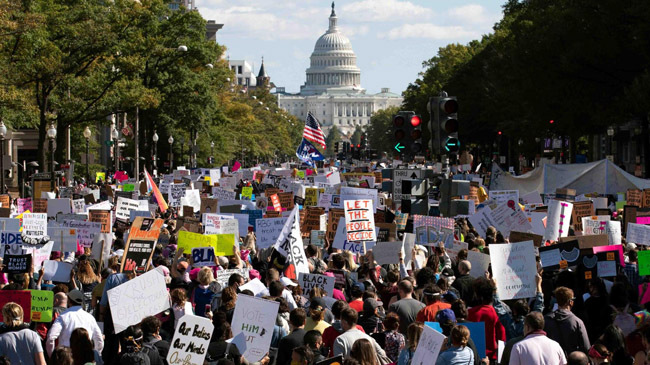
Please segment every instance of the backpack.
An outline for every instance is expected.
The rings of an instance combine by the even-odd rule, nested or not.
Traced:
[[[127,352],[121,355],[119,362],[122,365],[151,365],[150,359],[147,354],[141,351],[135,352]]]
[[[635,317],[629,313],[629,303],[623,310],[619,312],[618,309],[611,305],[610,305],[614,311],[615,315],[614,316],[613,324],[619,327],[622,331],[625,337],[631,333],[636,330]]]

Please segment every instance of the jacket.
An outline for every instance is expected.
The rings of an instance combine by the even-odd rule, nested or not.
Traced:
[[[545,316],[545,326],[544,330],[549,338],[559,343],[564,351],[568,354],[577,350],[587,353],[590,347],[590,343],[585,326],[582,320],[569,311],[563,309],[559,309]]]

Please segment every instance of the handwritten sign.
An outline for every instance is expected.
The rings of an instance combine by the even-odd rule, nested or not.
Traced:
[[[556,200],[551,200],[549,204],[546,227],[544,234],[544,239],[547,240],[556,241],[561,237],[567,237],[569,232],[573,204],[568,202]]]
[[[534,297],[536,290],[535,278],[537,270],[533,240],[518,243],[495,245],[490,245],[490,257],[492,265],[492,271],[494,276],[497,281],[497,290],[500,298],[504,300]]]
[[[287,217],[273,218],[256,219],[256,229],[257,245],[259,249],[267,248],[274,245],[282,230],[287,220]]]
[[[607,222],[611,221],[609,216],[591,216],[589,217],[582,217],[582,221],[583,233],[585,235],[595,235],[602,234],[606,233]]]
[[[578,202],[574,202],[571,217],[572,215],[572,222],[574,226],[575,231],[583,231],[582,222],[582,217],[591,217],[594,213],[594,203],[591,201],[582,201]]]
[[[196,247],[192,249],[191,253],[193,264],[193,266],[197,267],[208,266],[216,266],[215,259],[214,248],[210,247]]]
[[[424,326],[422,333],[415,352],[412,359],[411,364],[415,365],[430,364],[434,364],[438,356],[443,343],[445,341],[446,337],[441,333],[428,326]]]
[[[632,223],[628,223],[626,236],[627,242],[644,245],[650,245],[650,226],[643,225]]]
[[[34,238],[40,238],[44,237],[47,233],[47,214],[43,213],[24,213],[23,216],[23,232],[27,237]]]
[[[203,365],[214,327],[210,320],[206,318],[193,315],[185,315],[179,319],[175,333],[171,342],[168,354],[166,359],[169,364],[176,364],[181,363],[185,365]]]
[[[274,327],[279,306],[278,302],[263,299],[244,295],[240,295],[237,299],[232,321],[232,330],[233,338],[232,343],[235,344],[246,360],[251,363],[259,361],[263,358],[268,351],[271,341]]]
[[[101,228],[100,233],[111,233],[112,227],[111,214],[111,210],[89,210],[89,222],[97,222],[101,224]]]
[[[347,239],[349,242],[376,241],[377,239],[375,231],[375,227],[373,211],[373,200],[345,200],[344,204]]]
[[[308,295],[311,289],[317,287],[322,289],[329,295],[327,296],[332,296],[335,282],[335,278],[323,275],[315,274],[304,273],[300,273],[299,276],[298,282],[300,286],[303,290],[303,295]]]
[[[52,291],[46,290],[31,290],[31,322],[43,322],[48,323],[52,321],[53,309],[53,299],[54,295]]]

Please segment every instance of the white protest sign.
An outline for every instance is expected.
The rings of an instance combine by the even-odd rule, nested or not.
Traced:
[[[372,204],[369,206],[372,211],[371,214],[374,214],[378,205],[378,191],[375,189],[355,188],[351,187],[344,187],[342,186],[340,190],[340,198],[342,202],[348,200],[354,201],[355,200],[365,200],[369,199],[372,200]]]
[[[486,254],[476,251],[468,251],[468,260],[471,264],[471,270],[469,275],[474,278],[483,276],[487,270],[490,263],[490,256]],[[490,245],[490,248],[495,245]]]
[[[414,354],[410,363],[414,365],[431,364],[435,364],[440,352],[442,345],[446,339],[446,337],[432,328],[425,325],[424,327]]]
[[[200,191],[196,189],[185,190],[185,195],[181,199],[181,206],[191,206],[196,214],[196,212],[200,211],[201,204]]]
[[[0,230],[5,231],[19,231],[20,229],[20,219],[14,218],[0,218]]]
[[[222,187],[212,187],[212,193],[213,197],[219,200],[234,200],[235,198],[235,193],[236,192],[225,189]]]
[[[303,295],[308,296],[311,289],[315,287],[318,287],[322,289],[326,292],[328,296],[332,296],[335,282],[335,278],[324,275],[304,273],[299,274],[298,282],[300,286],[303,290]]]
[[[378,265],[391,264],[399,264],[399,255],[400,253],[404,254],[403,250],[403,246],[402,242],[397,241],[393,242],[379,242],[372,247],[373,256]]]
[[[505,204],[512,209],[518,208],[519,200],[519,190],[493,190],[489,192],[489,199],[494,200],[498,205]]]
[[[181,199],[184,195],[185,197],[186,188],[185,184],[171,184],[170,186],[169,199],[169,206],[172,207],[177,207],[175,208],[181,207]]]
[[[70,199],[67,198],[63,199],[49,199],[47,203],[47,217],[56,217],[56,215],[60,213],[63,214],[68,214],[72,213],[70,202]]]
[[[246,279],[250,278],[249,277],[249,269],[247,268],[244,268],[240,269],[234,269],[218,270],[216,274],[217,274],[215,280],[223,287],[225,287],[231,275],[236,273],[241,275]]]
[[[541,195],[536,191],[534,191],[527,194],[525,194],[520,198],[522,199],[524,204],[543,204],[543,202],[541,198]]]
[[[76,200],[72,200],[72,213],[78,214],[80,213],[84,213],[85,211],[85,200],[83,199],[74,199]]]
[[[458,241],[454,239],[453,240],[453,235],[451,239],[446,240],[444,244],[445,250],[448,254],[451,259],[454,260],[457,256],[460,250],[464,249],[468,249],[468,243],[462,241]]]
[[[139,210],[148,212],[148,202],[144,200],[136,200],[120,197],[118,197],[116,207],[115,214],[115,218],[127,221],[130,219],[130,212]]]
[[[544,221],[547,215],[547,212],[525,212],[526,216],[532,227],[531,233],[543,236],[545,231],[545,226]]]
[[[555,200],[549,201],[546,225],[543,240],[557,241],[561,237],[567,237],[569,232],[569,228],[571,220],[573,204],[565,201]]]
[[[232,330],[233,338],[232,343],[236,345],[238,350],[249,363],[260,361],[266,354],[269,350],[271,342],[279,306],[279,302],[262,299],[245,295],[239,295],[236,304],[232,320]]]
[[[47,260],[43,262],[44,273],[43,276],[44,280],[47,280],[57,282],[68,283],[70,280],[70,273],[73,267],[73,265],[69,263],[58,261],[51,260]]]
[[[347,240],[350,242],[376,241],[377,237],[375,231],[375,227],[373,209],[373,204],[372,200],[345,200],[344,203],[345,218],[346,222]]]
[[[633,223],[628,223],[626,234],[626,240],[628,243],[632,243],[644,245],[650,245],[650,226],[646,225],[639,224]]]
[[[491,226],[497,228],[497,224],[493,220],[491,213],[491,209],[486,206],[473,214],[468,218],[473,227],[474,227],[481,237],[486,237],[487,228]]]
[[[603,216],[596,216],[582,217],[583,235],[598,235],[606,233],[607,222],[610,222],[610,217],[602,215]]]
[[[34,238],[40,238],[44,237],[47,233],[47,213],[24,213],[23,216],[23,232],[27,237]]]
[[[49,260],[52,251],[53,245],[53,241],[50,241],[41,247],[36,249],[36,248],[32,250],[34,269],[36,272],[40,270],[45,260]]]
[[[332,244],[334,248],[349,251],[354,254],[358,253],[365,254],[364,247],[369,250],[375,245],[375,241],[351,242],[347,240],[347,234],[345,222],[345,218],[341,217],[338,225],[333,244]],[[375,235],[377,235],[379,231],[379,227],[375,227]]]
[[[537,272],[536,257],[533,240],[508,244],[496,244],[490,245],[490,256],[492,264],[492,273],[497,282],[497,290],[500,299],[504,300],[535,297],[536,287],[535,279]]]
[[[606,224],[606,232],[608,235],[609,245],[620,245],[621,243],[622,232],[621,229],[621,222],[619,221],[608,221]]]
[[[50,239],[54,242],[54,249],[58,251],[67,252],[76,252],[77,248],[77,234],[76,229],[67,227],[49,227],[49,235]]]
[[[196,247],[191,249],[191,256],[193,260],[192,264],[194,267],[211,266],[216,266],[215,260],[215,256],[213,247]]]
[[[159,185],[159,189],[162,194],[169,194],[171,183],[166,181],[161,181]]]
[[[78,243],[84,247],[92,247],[95,235],[100,233],[101,229],[101,223],[97,222],[92,222],[73,220],[64,220],[63,225],[64,227],[68,227],[76,229]]]
[[[203,365],[214,328],[214,326],[210,320],[206,318],[188,314],[186,314],[179,319],[172,341],[169,344],[169,351],[166,359],[169,364],[176,364],[181,363],[184,365]]]
[[[169,308],[170,305],[165,282],[164,277],[158,270],[152,270],[107,291],[107,293],[116,333],[120,333],[129,326],[140,323],[144,317],[157,314]]]
[[[309,273],[309,268],[307,263],[307,259],[305,255],[302,238],[301,237],[300,225],[297,205],[292,211],[291,215],[288,219],[282,232],[288,232],[284,241],[280,242],[279,246],[281,250],[287,253],[286,255],[289,259],[290,263],[294,264],[296,273],[304,272],[305,273]]]
[[[256,279],[251,280],[245,284],[239,287],[239,291],[250,290],[257,297],[261,296],[262,295],[266,292],[268,292],[268,290],[265,285],[265,284],[261,282],[258,278],[254,278]]]
[[[272,218],[256,219],[256,233],[257,243],[258,249],[262,249],[270,247],[275,243],[279,236],[288,218],[284,217],[278,218]]]

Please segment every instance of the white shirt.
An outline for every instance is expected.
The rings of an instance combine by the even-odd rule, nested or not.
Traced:
[[[51,355],[56,346],[55,344],[57,339],[59,340],[58,346],[70,347],[70,336],[75,329],[80,327],[86,329],[94,343],[94,349],[101,353],[104,346],[104,342],[101,331],[94,317],[89,313],[83,310],[81,306],[74,306],[62,313],[55,321],[47,334],[46,343],[47,354]]]
[[[290,311],[298,307],[292,294],[289,290],[285,289],[284,289],[282,293],[282,298],[283,298],[287,301]],[[260,293],[260,297],[267,296],[271,295],[270,294],[268,288],[267,288],[262,292]]]
[[[563,365],[567,362],[563,350],[559,344],[555,341],[542,334],[530,334],[524,339],[514,345],[512,349],[510,358],[509,365],[525,365],[534,364],[557,365]]]

